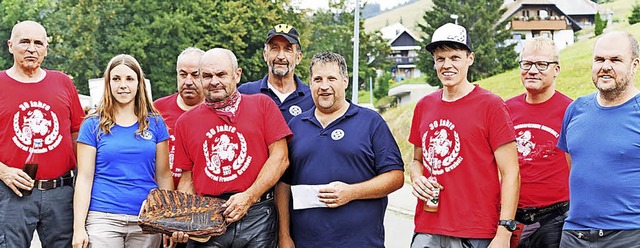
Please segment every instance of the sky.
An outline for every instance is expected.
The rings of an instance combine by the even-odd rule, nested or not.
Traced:
[[[299,2],[301,8],[310,8],[314,9],[321,8],[327,8],[328,6],[328,1],[330,0],[295,0],[292,2]],[[364,3],[366,1],[370,3],[376,3],[380,4],[381,8],[381,10],[384,10],[395,6],[399,4],[407,2],[409,0],[359,0],[360,4]],[[354,0],[349,0],[354,2],[356,1]]]

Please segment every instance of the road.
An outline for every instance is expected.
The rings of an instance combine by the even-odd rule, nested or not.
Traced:
[[[411,189],[410,185],[406,185],[401,189],[389,195],[389,204],[385,216],[384,224],[385,226],[385,244],[386,248],[409,248],[410,245],[414,227],[412,215],[416,204],[416,198],[411,195]],[[36,233],[31,246],[33,248],[41,248],[41,244]]]
[[[413,216],[410,216],[396,212],[387,210],[384,223],[385,227],[385,248],[409,248],[414,229]]]

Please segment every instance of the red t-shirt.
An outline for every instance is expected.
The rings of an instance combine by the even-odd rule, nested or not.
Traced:
[[[29,149],[34,141],[38,140],[42,141],[43,147],[35,150],[39,155],[39,164],[36,179],[53,179],[61,176],[77,166],[73,150],[71,133],[77,133],[84,116],[84,112],[80,103],[77,91],[71,79],[66,75],[58,71],[46,70],[46,77],[38,83],[21,83],[8,76],[5,70],[0,73],[0,103],[0,151],[0,161],[10,167],[22,169],[28,154]]]
[[[500,185],[494,151],[502,145],[515,140],[513,125],[506,106],[501,98],[477,86],[469,94],[453,102],[445,102],[441,98],[443,91],[441,90],[426,96],[419,101],[415,107],[409,139],[410,143],[422,147],[424,165],[432,164],[437,181],[445,187],[440,193],[438,213],[424,212],[424,202],[419,200],[416,208],[415,223],[415,232],[434,234],[465,238],[494,238],[499,218],[500,198]],[[424,168],[424,175],[429,177],[429,168]]]
[[[160,112],[167,126],[170,136],[169,143],[169,162],[172,174],[174,181],[174,186],[177,188],[182,172],[182,170],[173,166],[174,162],[175,148],[175,133],[174,129],[176,121],[182,114],[186,112],[186,111],[179,107],[177,103],[177,99],[178,93],[177,93],[158,99],[153,103],[155,108]]]
[[[192,174],[195,190],[198,195],[219,195],[223,193],[243,192],[253,184],[269,155],[268,146],[273,143],[292,134],[277,106],[268,96],[261,94],[243,95],[236,114],[237,121],[233,123],[226,122],[227,118],[221,118],[204,104],[198,106],[182,115],[176,123],[175,129],[176,141],[174,166],[186,171],[192,171]]]
[[[563,117],[566,109],[573,100],[557,91],[550,99],[543,103],[537,104],[530,104],[525,101],[525,93],[505,101],[511,112],[512,119],[515,127],[521,178],[521,184],[518,208],[531,207],[544,207],[560,202],[569,200],[569,192],[568,183],[569,171],[566,159],[565,153],[557,147],[558,139],[562,124]]]

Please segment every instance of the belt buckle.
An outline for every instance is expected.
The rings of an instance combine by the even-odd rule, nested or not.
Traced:
[[[40,190],[44,190],[42,185],[43,181],[42,180],[38,180],[36,183],[36,185],[34,187]]]

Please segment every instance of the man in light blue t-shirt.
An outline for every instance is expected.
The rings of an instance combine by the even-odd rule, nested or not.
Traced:
[[[558,147],[566,152],[568,161],[571,168],[569,185],[571,202],[568,216],[564,225],[560,247],[637,247],[640,242],[640,172],[640,124],[640,91],[634,84],[634,77],[640,63],[638,42],[630,33],[619,31],[613,31],[603,35],[596,41],[593,52],[592,79],[598,92],[576,99],[567,109],[563,122]]]

